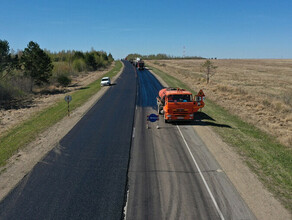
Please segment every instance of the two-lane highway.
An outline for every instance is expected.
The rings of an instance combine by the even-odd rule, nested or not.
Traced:
[[[126,212],[126,219],[256,219],[251,212],[203,142],[190,125],[165,124],[161,116],[160,121],[146,126],[146,116],[152,113],[156,113],[156,97],[162,86],[148,70],[138,71],[138,81],[133,66],[128,62],[124,62],[126,67],[114,86],[113,84],[102,98],[60,142],[52,151],[48,153],[5,199],[0,202],[0,219],[122,219],[125,200],[127,194]],[[159,123],[160,129],[155,128]]]
[[[40,161],[34,168],[18,185],[0,204],[0,219],[103,219],[120,219],[123,214],[123,211],[129,158],[135,107],[136,91],[136,75],[133,67],[129,63],[125,63],[125,68],[114,86],[113,84],[106,93],[98,102],[43,160]]]
[[[255,218],[236,190],[200,138],[195,132],[191,125],[187,125],[165,124],[162,116],[159,122],[149,123],[149,128],[147,128],[146,116],[152,113],[157,113],[156,103],[155,99],[159,91],[162,87],[156,79],[147,69],[143,71],[138,71],[138,90],[137,107],[135,119],[135,133],[131,151],[131,157],[129,171],[129,186],[126,219],[219,219],[255,219]],[[159,130],[155,127],[159,125]]]

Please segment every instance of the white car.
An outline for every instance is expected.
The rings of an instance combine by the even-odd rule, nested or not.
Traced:
[[[104,86],[109,85],[107,86],[111,85],[110,78],[111,77],[103,77],[101,80],[101,86]]]

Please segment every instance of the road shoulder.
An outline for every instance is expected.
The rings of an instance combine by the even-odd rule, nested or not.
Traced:
[[[102,96],[110,87],[104,87],[90,98],[85,104],[73,111],[69,118],[67,116],[38,136],[36,140],[32,142],[26,147],[10,158],[6,165],[3,167],[1,167],[0,174],[0,201],[14,188],[23,177],[27,175],[38,162],[51,150],[55,147],[58,143],[79,121],[98,101]],[[112,81],[115,82],[120,76],[124,69],[124,64],[122,63],[123,66],[119,73],[114,77]]]
[[[215,158],[220,165],[222,169],[226,174],[241,196],[248,206],[258,219],[268,220],[281,219],[292,219],[292,217],[288,210],[284,208],[282,204],[277,200],[273,196],[268,190],[264,188],[263,184],[259,181],[257,177],[248,167],[244,162],[244,159],[234,151],[234,149],[222,141],[220,137],[209,127],[203,126],[192,126],[195,131],[201,138],[209,150]],[[150,70],[150,71],[161,83],[165,88],[168,85],[156,74]]]
[[[222,169],[226,174],[237,190],[246,203],[258,219],[272,220],[277,219],[291,219],[291,215],[282,205],[279,201],[274,198],[272,194],[265,189],[263,185],[258,179],[256,175],[252,172],[244,162],[244,159],[234,151],[234,149],[222,141],[220,137],[208,127],[204,126],[193,126],[194,130],[198,134],[215,158],[220,165]]]

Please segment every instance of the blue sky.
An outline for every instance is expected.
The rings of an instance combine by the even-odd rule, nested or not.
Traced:
[[[131,53],[149,54],[164,53],[176,56],[182,56],[184,47],[186,56],[196,56],[226,58],[292,58],[292,0],[200,0],[149,0],[145,1],[89,0],[80,1],[69,0],[0,0],[0,39],[9,41],[10,48],[23,50],[31,40],[37,42],[41,47],[52,51],[69,50],[77,50],[88,51],[92,48],[112,53],[115,58],[122,58]]]

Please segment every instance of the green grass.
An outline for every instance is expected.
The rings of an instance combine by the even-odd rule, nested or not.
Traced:
[[[275,138],[265,133],[254,126],[241,120],[238,116],[232,115],[226,110],[210,100],[207,99],[205,103],[204,112],[214,120],[203,120],[210,123],[211,127],[213,123],[213,130],[221,136],[223,140],[235,149],[244,159],[246,163],[257,176],[264,185],[273,195],[279,199],[286,208],[292,211],[292,150],[278,143]],[[158,75],[170,86],[184,88],[195,93],[181,81],[169,75],[154,67],[149,67]]]
[[[0,167],[6,164],[7,160],[19,150],[32,141],[42,132],[59,121],[67,115],[67,104],[63,99],[54,105],[40,112],[34,116],[18,126],[8,131],[0,140]],[[70,109],[71,111],[84,104],[89,98],[100,90],[100,78],[94,82],[90,84],[82,89],[71,94],[72,100],[70,103]],[[113,77],[120,71],[122,67],[122,63],[118,60],[115,64],[114,68],[104,75],[105,76]]]

